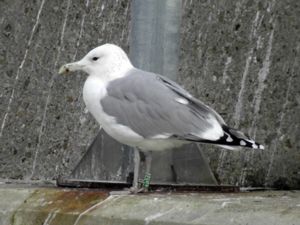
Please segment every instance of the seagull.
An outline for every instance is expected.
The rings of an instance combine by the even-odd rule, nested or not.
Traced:
[[[146,166],[144,179],[142,186],[138,183],[140,158],[139,153],[134,159],[134,177],[131,189],[133,193],[148,190],[151,177],[151,153],[155,151],[162,151],[193,142],[213,144],[232,150],[242,147],[257,149],[264,149],[263,145],[257,143],[242,132],[226,125],[222,117],[213,109],[194,97],[177,83],[161,75],[145,71],[134,67],[125,52],[119,47],[113,44],[104,44],[93,49],[84,56],[81,60],[63,65],[59,70],[59,74],[68,74],[74,71],[82,71],[88,74],[83,89],[83,98],[88,110],[105,131],[109,135],[120,143],[134,147],[140,153],[144,153]]]

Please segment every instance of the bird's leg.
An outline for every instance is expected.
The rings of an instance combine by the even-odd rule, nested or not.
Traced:
[[[133,184],[131,188],[131,191],[136,193],[137,192],[139,188],[138,183],[139,174],[140,160],[140,153],[138,149],[136,148],[134,148],[134,173]]]
[[[149,152],[145,152],[145,162],[146,166],[144,179],[143,182],[143,191],[148,191],[149,185],[150,185],[151,175],[151,169],[152,157],[152,153],[150,150]]]
[[[131,194],[132,193],[136,193],[147,192],[148,190],[151,178],[151,166],[152,156],[152,152],[145,152],[145,162],[146,166],[145,170],[145,174],[142,186],[140,189],[138,180],[139,178],[139,174],[140,160],[141,160],[140,156],[140,152],[139,150],[135,148],[134,155],[134,174],[133,185],[130,189]]]

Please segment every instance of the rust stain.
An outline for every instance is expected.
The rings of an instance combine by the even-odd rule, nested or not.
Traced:
[[[80,189],[60,189],[42,188],[37,190],[27,199],[24,202],[16,211],[11,219],[12,224],[15,225],[24,224],[25,221],[27,225],[40,224],[44,224],[51,220],[51,225],[60,224],[63,220],[65,225],[69,224],[73,224],[79,214],[84,211],[96,204],[106,199],[110,195],[106,192],[94,190]]]
[[[29,204],[35,202],[39,202],[41,204],[36,205],[36,203],[34,205],[39,208],[39,210],[45,211],[49,211],[58,210],[62,213],[71,213],[80,212],[103,200],[108,197],[108,193],[102,191],[78,190],[63,189],[59,190],[53,189],[39,189],[27,201]]]

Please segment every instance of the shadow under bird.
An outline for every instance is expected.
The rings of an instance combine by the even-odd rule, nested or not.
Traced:
[[[135,68],[130,61],[126,53],[118,46],[111,44],[105,44],[93,49],[79,61],[63,65],[58,72],[61,74],[67,74],[74,71],[83,71],[89,75],[83,87],[83,98],[87,108],[101,126],[111,137],[124,144],[134,147],[140,151],[144,152],[146,157],[146,168],[144,185],[139,188],[138,179],[140,158],[135,156],[134,176],[132,192],[146,191],[150,182],[151,158],[151,151],[161,151],[193,142],[215,144],[227,149],[236,149],[240,147],[246,147],[256,149],[264,149],[263,145],[257,143],[241,132],[235,129],[228,127],[220,115],[211,108],[193,96],[176,83],[158,74],[148,72]]]

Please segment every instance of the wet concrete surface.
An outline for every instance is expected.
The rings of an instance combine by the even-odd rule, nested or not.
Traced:
[[[2,184],[0,187],[0,225],[41,225],[54,225],[58,224],[71,225],[98,225],[129,224],[133,225],[138,224],[155,224],[159,225],[166,224],[179,224],[183,225],[188,224],[214,225],[221,224],[233,224],[296,225],[300,223],[300,191],[264,191],[233,193],[156,193],[133,195],[109,195],[109,192],[95,189],[64,189],[52,187],[38,187],[34,188],[22,187],[22,185],[6,185]]]

